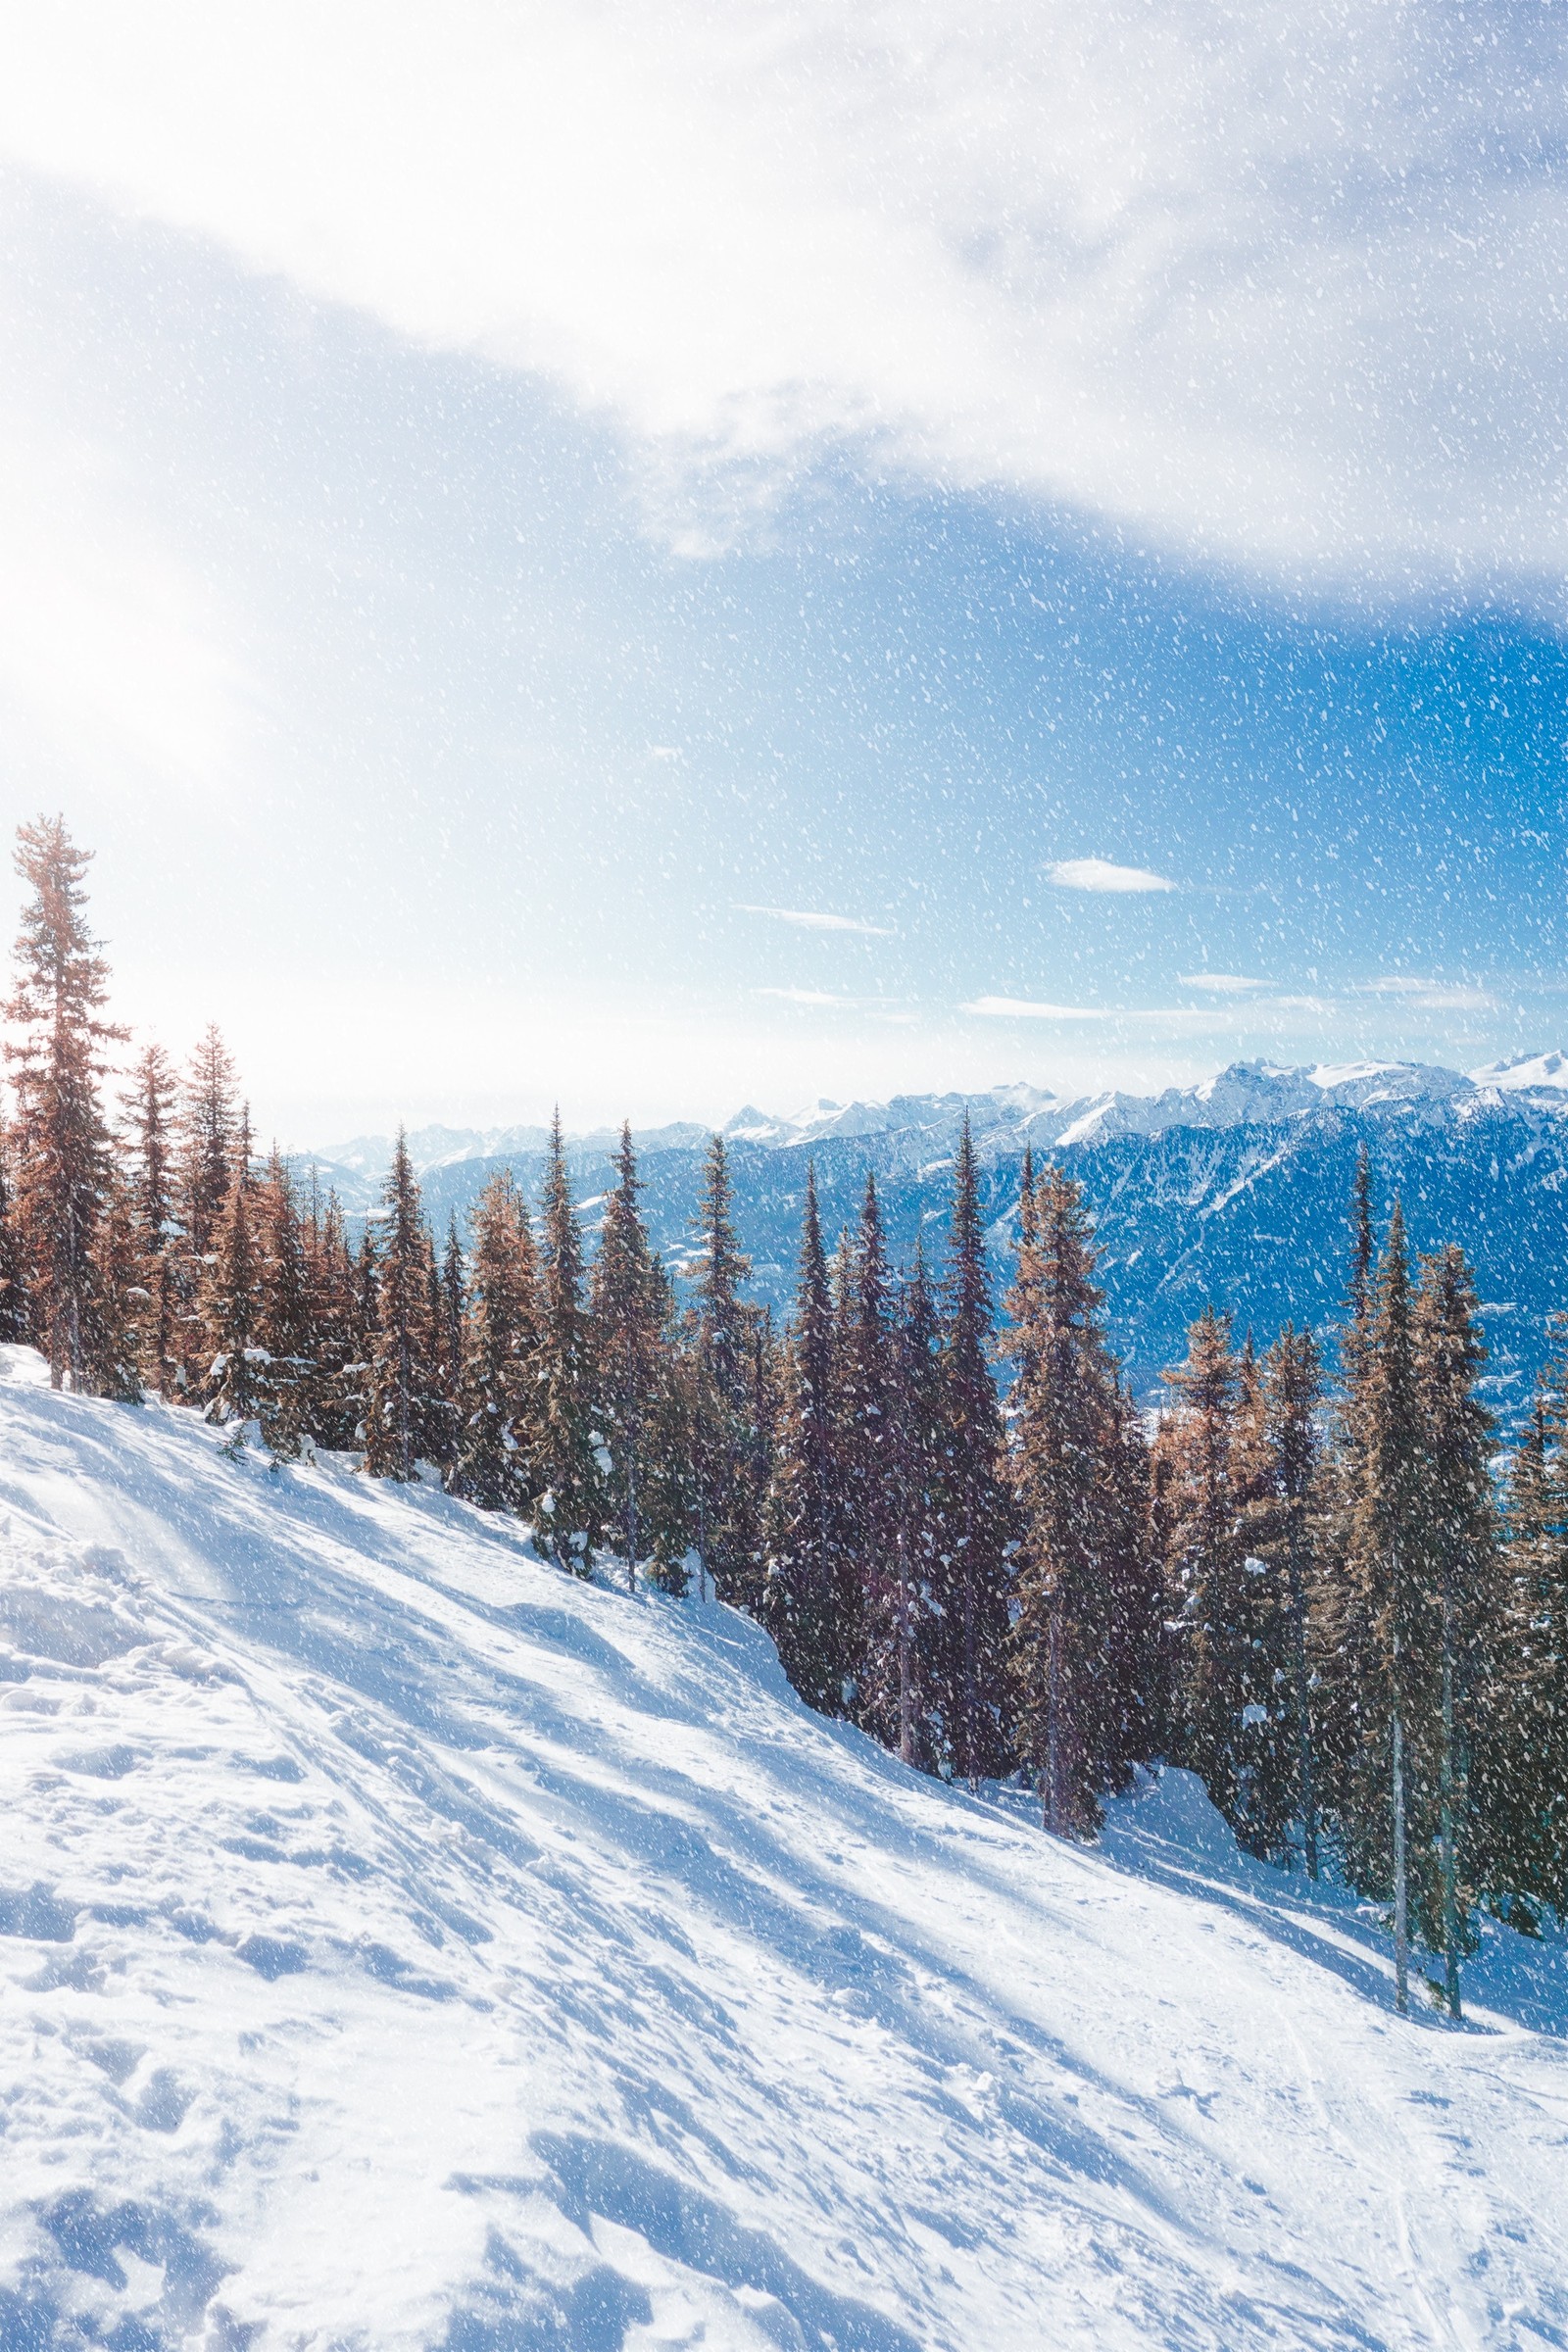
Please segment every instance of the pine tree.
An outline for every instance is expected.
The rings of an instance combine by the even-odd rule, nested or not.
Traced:
[[[369,1475],[407,1482],[415,1479],[429,1400],[427,1245],[418,1191],[404,1133],[400,1127],[384,1191],[368,1389],[365,1466]]]
[[[93,1348],[88,1369],[88,1384],[95,1395],[124,1402],[141,1402],[143,1389],[140,1367],[142,1323],[149,1302],[130,1198],[117,1170],[112,1166],[93,1247],[93,1284],[96,1309],[91,1322]]]
[[[695,1274],[689,1408],[694,1432],[694,1537],[702,1567],[712,1575],[717,1594],[734,1604],[755,1608],[760,1604],[760,1562],[766,1469],[752,1398],[756,1363],[755,1313],[740,1297],[752,1269],[735,1237],[726,1146],[721,1135],[711,1138],[694,1227],[702,1251]]]
[[[605,1475],[606,1534],[625,1562],[628,1586],[635,1591],[639,1563],[657,1553],[663,1583],[672,1583],[685,1546],[672,1478],[676,1468],[672,1424],[678,1412],[669,1334],[672,1306],[667,1284],[651,1249],[637,1204],[640,1185],[629,1125],[624,1127],[616,1162],[618,1181],[609,1200],[590,1290],[602,1442],[610,1463]]]
[[[294,1460],[318,1435],[313,1377],[316,1373],[312,1272],[291,1175],[285,1161],[274,1148],[262,1181],[254,1188],[254,1227],[259,1274],[258,1345],[265,1356],[257,1402],[262,1434],[275,1461]]]
[[[487,1510],[511,1509],[526,1515],[536,1503],[533,1422],[539,1382],[540,1308],[537,1262],[526,1207],[509,1169],[490,1178],[473,1211],[473,1249],[464,1332],[463,1419],[455,1485],[458,1492]]]
[[[836,1470],[837,1404],[834,1375],[833,1301],[822,1239],[813,1165],[808,1164],[795,1312],[786,1339],[772,1480],[768,1494],[763,1621],[773,1636],[787,1675],[808,1703],[826,1713],[843,1714],[850,1701],[858,1611],[853,1565],[843,1539]]]
[[[843,1250],[840,1360],[836,1386],[835,1473],[839,1485],[842,1536],[848,1554],[841,1640],[846,1655],[847,1703],[859,1723],[889,1745],[900,1744],[899,1527],[902,1484],[896,1391],[897,1340],[892,1292],[874,1172],[867,1170],[858,1230]]]
[[[233,1446],[244,1445],[250,1424],[259,1421],[268,1359],[259,1338],[263,1312],[262,1269],[254,1225],[255,1195],[250,1180],[236,1171],[204,1256],[205,1278],[198,1302],[199,1324],[208,1357],[200,1386],[207,1420],[230,1428]]]
[[[83,879],[91,857],[73,845],[62,818],[42,818],[19,828],[15,865],[31,892],[16,948],[18,980],[5,1013],[22,1034],[6,1044],[16,1097],[14,1212],[30,1293],[34,1333],[49,1362],[52,1386],[89,1391],[119,1337],[104,1330],[104,1305],[97,1278],[95,1249],[111,1183],[110,1142],[100,1106],[107,1049],[125,1035],[102,1017],[107,996],[107,967],[85,923]]]
[[[946,1602],[952,1598],[952,1568],[956,1545],[952,1513],[953,1416],[942,1320],[919,1242],[905,1293],[899,1324],[896,1415],[899,1477],[897,1544],[896,1640],[899,1754],[904,1761],[931,1771],[952,1767],[941,1712],[940,1674],[949,1649]]]
[[[603,1528],[604,1441],[594,1419],[593,1337],[584,1304],[581,1234],[572,1200],[559,1111],[553,1119],[544,1189],[541,1260],[540,1403],[537,1465],[540,1493],[535,1527],[536,1541],[562,1566],[587,1576]]]
[[[1098,1827],[1100,1796],[1125,1784],[1147,1693],[1119,1688],[1117,1668],[1147,1657],[1147,1628],[1130,1621],[1149,1604],[1147,1558],[1130,1557],[1129,1535],[1138,1522],[1122,1484],[1135,1464],[1116,1373],[1099,1317],[1103,1297],[1094,1282],[1095,1250],[1079,1186],[1054,1167],[1038,1177],[1022,1219],[1017,1278],[1006,1301],[1019,1369],[1013,1395],[1011,1467],[1020,1523],[1012,1658],[1020,1750],[1037,1778],[1046,1825],[1060,1835],[1084,1835]]]
[[[1485,1637],[1495,1614],[1495,1533],[1490,1467],[1493,1422],[1475,1393],[1486,1352],[1478,1330],[1476,1294],[1462,1250],[1451,1244],[1423,1263],[1413,1319],[1415,1374],[1423,1424],[1424,1520],[1418,1642],[1413,1642],[1410,1659],[1412,1775],[1423,1867],[1416,1878],[1417,1914],[1428,1941],[1444,1952],[1446,2000],[1450,2016],[1460,2015],[1460,1969],[1471,1890],[1460,1883],[1469,1855],[1468,1759],[1473,1738],[1475,1700],[1486,1683]]]
[[[129,1126],[129,1200],[140,1290],[145,1293],[135,1319],[136,1353],[144,1380],[161,1395],[168,1396],[176,1391],[179,1356],[178,1288],[170,1253],[174,1232],[172,1186],[172,1124],[178,1089],[172,1063],[161,1045],[151,1044],[142,1053],[131,1070],[131,1090],[122,1101]]]
[[[174,1192],[178,1236],[171,1256],[180,1358],[179,1387],[200,1390],[206,1338],[201,1303],[211,1269],[218,1224],[227,1202],[236,1173],[248,1173],[248,1153],[242,1161],[238,1152],[240,1122],[233,1065],[217,1027],[209,1024],[192,1056],[180,1096]]]
[[[1561,1347],[1537,1387],[1528,1424],[1511,1457],[1506,1499],[1502,1592],[1491,1648],[1489,1684],[1477,1714],[1473,1783],[1486,1821],[1482,1841],[1494,1886],[1568,1914],[1568,1460],[1563,1452],[1568,1421],[1568,1349]],[[1504,1897],[1502,1913],[1519,1926],[1536,1925],[1530,1908]]]
[[[301,1223],[306,1275],[309,1369],[305,1377],[305,1409],[310,1435],[318,1446],[346,1452],[363,1444],[363,1374],[356,1371],[366,1354],[361,1326],[359,1272],[348,1245],[340,1204],[331,1191],[323,1204],[315,1171]]]
[[[1239,1830],[1249,1822],[1246,1708],[1256,1702],[1250,1671],[1251,1610],[1236,1476],[1240,1385],[1226,1318],[1207,1308],[1191,1327],[1187,1362],[1166,1378],[1176,1401],[1161,1425],[1155,1446],[1170,1467],[1163,1483],[1169,1530],[1166,1558],[1177,1642],[1175,1690],[1177,1754],[1200,1775],[1215,1804]]]
[[[956,1154],[941,1346],[945,1437],[939,1499],[942,1533],[932,1598],[936,1616],[926,1687],[941,1765],[976,1788],[981,1778],[1002,1774],[1010,1761],[1007,1675],[1009,1555],[1013,1537],[1012,1499],[1004,1478],[1004,1428],[990,1362],[995,1330],[975,1154],[966,1115]],[[1026,1223],[1033,1218],[1033,1163],[1027,1161],[1022,1213]],[[1020,1378],[1027,1368],[1029,1338],[1017,1334]]]
[[[1338,1807],[1348,1877],[1363,1892],[1393,1891],[1396,2005],[1408,2006],[1410,1736],[1419,1658],[1425,1642],[1422,1555],[1425,1527],[1426,1447],[1416,1370],[1409,1266],[1401,1204],[1396,1200],[1370,1303],[1364,1365],[1360,1369],[1350,1429],[1353,1446],[1350,1553],[1346,1576],[1350,1602],[1339,1628],[1353,1738],[1345,1761]]]
[[[1263,1369],[1271,1474],[1270,1495],[1249,1534],[1251,1547],[1284,1571],[1289,1641],[1286,1674],[1295,1767],[1294,1802],[1301,1828],[1303,1864],[1310,1879],[1319,1877],[1319,1802],[1316,1762],[1317,1734],[1312,1701],[1310,1611],[1317,1581],[1313,1545],[1314,1504],[1318,1489],[1320,1448],[1316,1418],[1324,1391],[1321,1358],[1311,1331],[1287,1324],[1268,1352]]]

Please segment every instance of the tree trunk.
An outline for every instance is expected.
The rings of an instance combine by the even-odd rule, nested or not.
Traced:
[[[907,1530],[901,1524],[898,1540],[899,1565],[899,1752],[902,1761],[909,1766],[915,1762],[913,1728],[913,1698],[909,1583],[907,1561]]]
[[[1054,1589],[1051,1599],[1048,1647],[1048,1741],[1045,1827],[1054,1835],[1061,1835],[1060,1643],[1059,1599]]]
[[[1305,1637],[1305,1604],[1299,1553],[1300,1504],[1298,1498],[1291,1504],[1289,1554],[1292,1611],[1299,1789],[1303,1831],[1304,1864],[1309,1881],[1318,1880],[1319,1864]]]
[[[1453,1752],[1454,1748],[1454,1699],[1451,1597],[1445,1593],[1442,1672],[1443,1684],[1443,1742],[1441,1760],[1441,1806],[1440,1846],[1442,1879],[1446,1998],[1449,2016],[1457,2022],[1461,2016],[1459,1958],[1459,1930],[1456,1878]]]
[[[1395,1916],[1394,1931],[1396,1981],[1396,2008],[1401,2014],[1408,2013],[1408,1899],[1405,1802],[1402,1721],[1396,1708],[1392,1723],[1394,1886]]]

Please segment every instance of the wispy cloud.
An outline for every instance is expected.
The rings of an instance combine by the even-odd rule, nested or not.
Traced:
[[[1496,1009],[1497,1000],[1489,991],[1465,984],[1456,984],[1418,975],[1383,975],[1355,985],[1352,994],[1394,998],[1405,1002],[1415,1009],[1438,1011],[1491,1011]]]
[[[794,987],[760,987],[755,992],[757,996],[804,1006],[842,1009],[858,1008],[863,1001],[853,997],[829,992]]]
[[[1128,894],[1168,893],[1176,887],[1170,879],[1146,868],[1118,864],[1097,857],[1055,861],[1046,868],[1049,880],[1057,888],[1097,894]]]
[[[957,1008],[963,1013],[1002,1018],[1021,1018],[1067,1022],[1091,1022],[1108,1020],[1118,1017],[1114,1009],[1069,1006],[1050,1003],[988,995],[963,1004]]]
[[[1249,995],[1268,988],[1271,984],[1265,980],[1226,973],[1202,972],[1178,975],[1179,984],[1215,995],[1235,996]]]
[[[737,910],[811,930],[856,934],[872,937],[891,937],[895,934],[890,927],[827,911],[795,909],[737,902]]]

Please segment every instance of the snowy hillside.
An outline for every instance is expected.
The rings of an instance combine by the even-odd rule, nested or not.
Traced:
[[[1180,1776],[1119,1808],[1101,1852],[1053,1845],[1011,1800],[950,1793],[799,1707],[757,1631],[724,1610],[576,1585],[531,1559],[516,1533],[436,1494],[376,1487],[336,1465],[279,1471],[226,1458],[192,1416],[52,1396],[28,1354],[8,1350],[0,1380],[0,2345],[580,2352],[702,2345],[717,2352],[1039,2352],[1039,2347],[1508,2346],[1568,2341],[1568,2046],[1541,2028],[1563,2016],[1561,1953],[1491,1930],[1470,2028],[1395,2018],[1378,1923],[1242,1863]]]

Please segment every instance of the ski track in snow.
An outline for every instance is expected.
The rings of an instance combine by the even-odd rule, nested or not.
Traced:
[[[229,1462],[193,1415],[51,1396],[26,1350],[3,1350],[0,1374],[0,2345],[318,2352],[990,2352],[991,2347],[1534,2347],[1568,2342],[1568,1977],[1561,1948],[1487,1928],[1468,2029],[1394,2014],[1384,1938],[1367,1911],[1244,1861],[1193,1783],[1175,1774],[1116,1807],[1098,1851],[1047,1840],[1019,1799],[948,1791],[798,1705],[761,1635],[728,1610],[581,1585],[533,1560],[520,1532],[433,1493],[377,1486],[344,1467]]]

